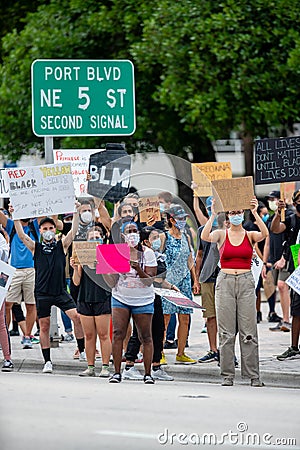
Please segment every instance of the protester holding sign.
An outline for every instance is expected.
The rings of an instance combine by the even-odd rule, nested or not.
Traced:
[[[255,284],[251,270],[251,263],[254,245],[268,236],[268,229],[257,212],[258,202],[254,196],[251,202],[251,211],[256,220],[259,230],[247,232],[243,227],[244,210],[233,210],[228,212],[230,224],[229,230],[215,230],[211,232],[212,224],[216,216],[213,202],[211,210],[212,214],[201,234],[201,238],[209,242],[216,242],[219,248],[221,269],[217,279],[215,295],[216,299],[217,324],[218,328],[221,372],[224,378],[222,385],[232,387],[235,373],[234,358],[234,352],[236,333],[236,327],[238,327],[241,352],[241,375],[251,379],[251,385],[255,387],[263,386],[259,376],[258,340],[257,336]]]
[[[76,305],[73,299],[66,291],[66,280],[65,275],[66,255],[68,248],[71,244],[78,227],[78,211],[80,204],[77,203],[77,213],[74,214],[71,230],[57,242],[55,238],[56,224],[52,218],[46,217],[40,221],[39,228],[42,238],[42,242],[36,242],[26,234],[19,220],[15,220],[15,227],[20,239],[33,254],[36,275],[35,280],[35,295],[38,315],[40,326],[40,342],[45,364],[43,369],[43,373],[52,373],[52,364],[50,356],[50,319],[51,307],[54,305],[66,312],[74,324],[74,329],[79,351],[84,354],[84,337],[79,315],[76,310]]]

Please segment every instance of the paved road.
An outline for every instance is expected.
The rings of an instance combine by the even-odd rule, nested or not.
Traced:
[[[129,381],[116,385],[109,384],[107,380],[96,378],[83,379],[75,376],[14,373],[0,373],[1,402],[0,416],[1,428],[1,450],[8,450],[73,450],[126,449],[194,448],[198,438],[202,444],[205,438],[206,445],[198,444],[201,448],[217,448],[209,443],[215,440],[220,448],[243,448],[248,439],[251,445],[246,448],[273,449],[300,449],[299,415],[300,411],[298,391],[293,389],[273,388],[253,388],[247,385],[238,385],[231,388],[208,384],[176,382],[151,385]],[[294,439],[289,445],[282,445],[289,439]],[[177,439],[188,443],[184,445],[178,443]],[[212,433],[211,437],[203,436],[204,433]],[[280,438],[280,445],[276,440]]]

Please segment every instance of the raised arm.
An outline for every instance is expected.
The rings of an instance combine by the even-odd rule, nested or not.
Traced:
[[[17,234],[20,239],[29,250],[33,253],[34,253],[35,247],[35,241],[33,240],[25,233],[20,221],[21,220],[14,220],[14,223]]]
[[[250,235],[253,244],[261,241],[264,239],[266,239],[269,234],[267,227],[257,212],[258,202],[256,198],[257,197],[253,197],[250,203],[252,207],[251,210],[252,213],[255,218],[256,223],[260,231],[253,231],[249,232],[249,237]]]
[[[285,203],[283,200],[279,200],[278,204],[278,208],[276,212],[274,213],[274,217],[271,223],[271,225],[270,229],[272,233],[278,234],[285,231],[286,229],[286,225],[280,221],[281,217],[281,212],[285,207]]]
[[[94,199],[96,207],[98,210],[100,217],[101,222],[107,230],[111,230],[112,220],[105,205],[105,204],[104,200],[101,200],[100,203],[95,201],[98,200],[98,201],[100,200],[94,197]],[[99,203],[98,205],[96,204]]]
[[[65,254],[72,242],[78,230],[79,222],[79,211],[80,203],[76,201],[75,205],[76,207],[76,211],[73,216],[72,224],[72,228],[71,229],[66,235],[62,237],[62,243],[64,250]]]

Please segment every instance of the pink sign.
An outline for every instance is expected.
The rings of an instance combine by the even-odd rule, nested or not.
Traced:
[[[97,246],[96,253],[97,260],[96,273],[98,274],[121,273],[128,273],[130,270],[130,247],[126,244],[103,244]]]

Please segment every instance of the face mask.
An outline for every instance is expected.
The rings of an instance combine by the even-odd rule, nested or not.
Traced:
[[[71,230],[72,226],[72,222],[65,222],[64,225],[64,231],[67,233]]]
[[[269,214],[264,214],[266,215],[262,216],[262,219],[265,224],[267,222],[269,218]]]
[[[86,224],[89,224],[92,220],[92,213],[90,211],[86,211],[82,213],[80,217],[82,222]]]
[[[88,240],[91,241],[95,241],[99,243],[99,244],[103,244],[103,238],[99,237],[101,238],[92,238]]]
[[[151,246],[154,251],[158,251],[160,249],[161,245],[161,240],[162,239],[159,238],[155,239],[153,242],[152,240]]]
[[[299,214],[300,212],[300,204],[296,204],[296,210]]]
[[[42,233],[43,240],[47,242],[50,242],[53,238],[54,240],[55,235],[56,234],[52,231],[46,231]]]
[[[140,240],[140,238],[139,233],[131,233],[127,235],[125,235],[125,240],[131,248],[132,247],[136,247],[138,244]]]
[[[159,203],[160,212],[164,212],[165,210],[165,205],[163,203]]]
[[[186,225],[186,220],[182,220],[176,219],[175,218],[176,222],[175,226],[181,231],[183,231]]]
[[[273,211],[276,211],[278,208],[277,202],[273,201],[269,201],[268,204],[269,202],[269,209]]]
[[[238,214],[230,216],[229,215],[229,220],[231,224],[236,225],[241,225],[244,220],[244,213],[240,214]]]

